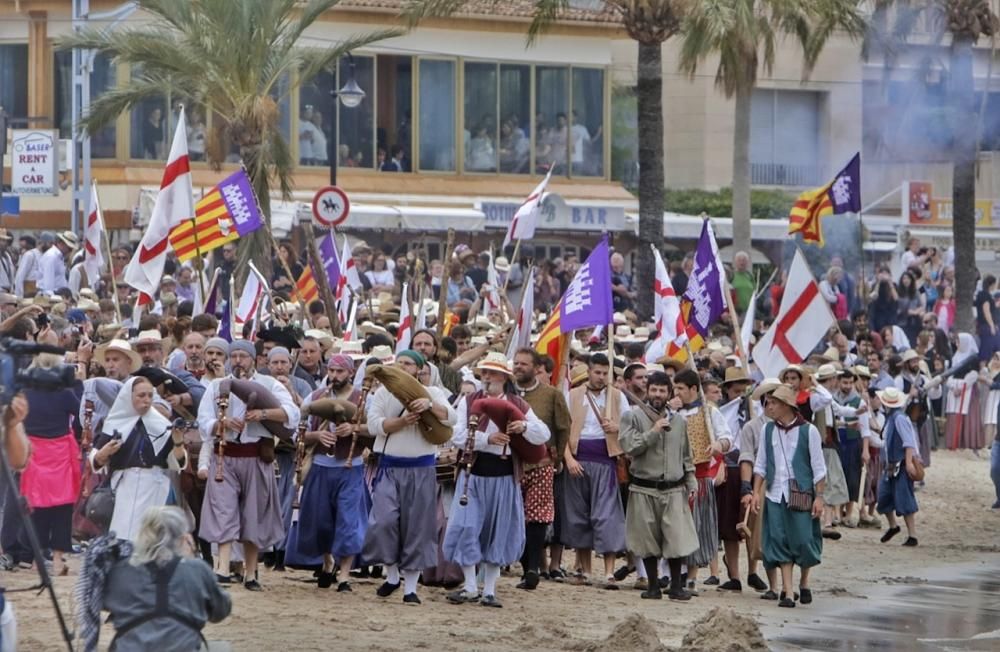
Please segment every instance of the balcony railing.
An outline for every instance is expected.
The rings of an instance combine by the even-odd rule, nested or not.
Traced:
[[[751,182],[755,185],[786,186],[805,186],[818,185],[820,181],[820,167],[813,165],[795,165],[775,163],[751,163]]]

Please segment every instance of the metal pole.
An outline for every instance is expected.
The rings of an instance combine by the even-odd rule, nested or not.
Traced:
[[[332,129],[331,136],[327,141],[327,148],[329,171],[329,177],[330,185],[336,186],[337,182],[338,148],[337,144],[339,133],[338,90],[330,90],[332,101],[332,113],[331,117]],[[334,73],[334,85],[337,81],[337,75]]]

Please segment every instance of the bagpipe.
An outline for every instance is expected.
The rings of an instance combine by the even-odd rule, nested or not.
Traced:
[[[309,472],[316,449],[319,443],[307,447],[304,436],[307,429],[309,417],[314,416],[322,420],[317,429],[321,429],[329,425],[338,425],[351,422],[356,422],[363,411],[364,397],[363,395],[358,406],[347,400],[332,398],[319,398],[301,408],[301,418],[296,445],[295,471],[297,484],[301,486]],[[351,450],[347,459],[350,465],[355,445],[356,432],[352,436]],[[330,457],[335,457],[334,447],[330,447],[326,454]]]
[[[370,365],[366,367],[365,380],[373,379],[378,381],[398,400],[407,408],[413,400],[424,399],[432,400],[430,394],[424,386],[413,376],[399,368],[382,365]],[[420,413],[417,426],[425,440],[434,445],[440,445],[450,440],[452,436],[452,428],[439,420],[431,411],[431,409]]]

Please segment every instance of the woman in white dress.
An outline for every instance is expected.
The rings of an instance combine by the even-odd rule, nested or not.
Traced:
[[[154,389],[146,378],[134,377],[124,383],[95,441],[90,461],[95,472],[111,474],[110,484],[115,493],[115,505],[110,529],[119,539],[134,540],[140,528],[142,516],[148,507],[166,505],[172,484],[167,470],[179,470],[188,463],[181,430],[172,431],[170,421],[152,406]]]

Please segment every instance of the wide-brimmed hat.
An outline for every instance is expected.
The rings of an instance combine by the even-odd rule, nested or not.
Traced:
[[[905,363],[915,359],[919,359],[921,357],[916,351],[912,349],[908,349],[902,353],[901,358],[901,362]]]
[[[100,345],[95,349],[95,360],[103,367],[106,363],[106,352],[113,351],[119,352],[128,357],[130,361],[130,366],[129,373],[133,373],[139,369],[142,365],[142,359],[137,352],[135,352],[127,341],[119,339],[113,339],[107,343]]]
[[[576,386],[588,379],[589,375],[589,367],[585,364],[580,363],[573,366],[570,371],[569,378],[571,386]]]
[[[634,329],[632,337],[632,341],[637,342],[645,342],[649,340],[650,334],[650,328],[643,326],[639,326]]]
[[[863,378],[868,379],[872,378],[871,372],[867,366],[863,365],[857,365],[852,368],[854,375]]]
[[[797,364],[790,364],[780,372],[778,376],[779,379],[783,380],[785,376],[788,372],[793,372],[797,374],[803,379],[807,375],[803,367]]]
[[[395,356],[391,347],[387,345],[377,345],[371,351],[369,357],[374,357],[384,364],[389,364],[395,361]]]
[[[665,369],[667,368],[671,368],[679,372],[687,367],[686,363],[669,356],[664,356],[656,360],[657,363],[663,365]]]
[[[358,340],[350,340],[342,342],[340,349],[340,353],[350,356],[353,360],[361,360],[367,357],[363,352],[362,347],[362,343]]]
[[[797,408],[797,396],[795,391],[788,385],[781,384],[770,393],[770,397],[783,403],[792,408]]]
[[[18,301],[17,297],[13,294],[8,293],[0,293],[0,305],[17,305]]]
[[[0,240],[12,241],[14,236],[11,236],[6,228],[0,228]]]
[[[759,401],[763,396],[771,393],[780,386],[784,385],[779,378],[765,378],[754,391],[751,396],[753,400]]]
[[[900,408],[906,405],[908,396],[895,387],[889,387],[876,393],[883,406],[890,409]]]
[[[509,376],[513,376],[509,361],[504,354],[499,352],[488,352],[486,356],[477,363],[475,369],[479,371],[483,371],[487,370],[500,372]]]
[[[615,327],[614,336],[615,339],[621,342],[626,342],[631,341],[632,335],[632,329],[627,325],[619,325]]]
[[[724,381],[720,384],[724,387],[729,384],[742,382],[749,383],[752,381],[747,374],[745,369],[741,367],[730,367],[726,369]]]
[[[495,259],[494,264],[495,269],[499,272],[509,272],[511,267],[510,263],[506,257],[500,256]]]
[[[100,308],[99,304],[94,301],[85,298],[81,298],[77,303],[77,309],[87,312],[87,311],[100,312]]]
[[[383,326],[370,322],[364,322],[358,326],[358,332],[362,335],[379,334],[384,335],[388,335],[388,331]]]
[[[616,325],[623,324],[627,324],[628,320],[623,312],[613,312],[613,323]]]
[[[837,377],[839,374],[838,369],[832,364],[824,364],[818,368],[814,377],[818,381],[828,380]]]
[[[163,340],[162,335],[159,330],[151,329],[152,330],[141,331],[132,341],[132,345],[137,346],[145,344],[161,344]]]
[[[78,239],[76,235],[71,231],[63,231],[58,234],[58,239],[71,249],[76,249],[78,245]]]

